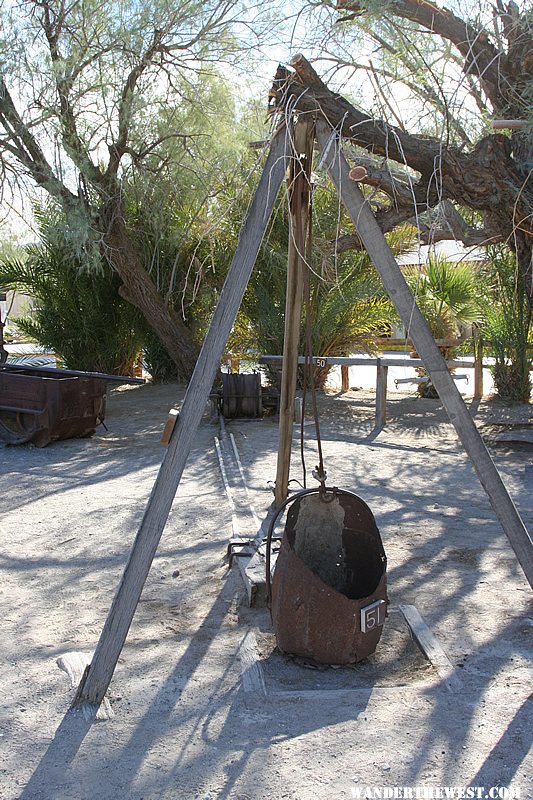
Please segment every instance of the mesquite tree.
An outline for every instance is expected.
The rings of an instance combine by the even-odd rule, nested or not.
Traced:
[[[373,204],[381,227],[386,232],[401,222],[413,221],[427,240],[456,238],[468,245],[507,242],[513,250],[529,300],[533,301],[532,256],[533,230],[533,14],[528,3],[521,9],[512,0],[505,6],[498,0],[484,13],[480,3],[465,18],[428,0],[394,0],[378,4],[371,1],[338,0],[335,12],[329,2],[317,5],[329,8],[332,29],[323,36],[313,54],[335,71],[350,71],[353,82],[372,87],[381,104],[382,114],[365,113],[344,97],[330,90],[304,57],[298,56],[292,61],[293,71],[279,70],[273,90],[273,104],[285,104],[293,97],[302,111],[320,107],[330,121],[355,148],[352,158],[360,168],[354,175],[373,192]],[[349,235],[338,243],[338,248],[357,246],[357,236]],[[494,119],[511,121],[507,130],[494,132]],[[397,98],[403,99],[403,115]]]
[[[213,0],[206,2],[155,0],[149,3],[90,0],[13,0],[2,7],[3,36],[0,40],[2,71],[0,79],[0,165],[3,189],[28,181],[59,201],[69,220],[69,232],[76,255],[90,265],[92,255],[104,254],[122,281],[120,293],[140,310],[184,375],[190,375],[198,352],[188,327],[157,289],[128,226],[123,187],[135,176],[136,185],[156,183],[169,163],[195,150],[195,138],[182,128],[184,105],[195,103],[202,72],[238,50],[232,30],[238,14],[237,0]]]

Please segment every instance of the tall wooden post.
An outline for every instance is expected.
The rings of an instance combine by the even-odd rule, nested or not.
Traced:
[[[310,183],[314,138],[314,125],[312,119],[304,119],[298,121],[295,127],[292,157],[289,180],[289,232],[287,286],[285,310],[284,344],[282,368],[279,420],[279,434],[277,467],[275,487],[275,501],[278,506],[286,499],[288,492],[294,413],[294,400],[296,389],[298,364],[300,329],[304,282],[305,254],[309,218],[310,196]]]
[[[375,429],[382,429],[386,423],[386,403],[387,393],[388,371],[388,366],[382,364],[381,358],[377,358],[376,379],[376,396],[375,419]]]
[[[109,685],[166,522],[218,368],[255,262],[279,189],[286,173],[288,149],[286,128],[282,128],[274,139],[252,203],[248,212],[230,268],[186,393],[180,414],[154,485],[127,564],[104,626],[91,663],[79,686],[74,705],[85,703],[99,705]]]
[[[483,395],[483,338],[476,332],[475,339],[475,351],[474,374],[474,400],[481,400]]]
[[[349,367],[346,365],[341,365],[341,392],[345,392],[349,391]]]
[[[506,534],[529,583],[533,588],[533,542],[497,470],[458,390],[445,362],[374,216],[360,189],[354,181],[349,179],[349,167],[340,149],[338,138],[324,119],[318,119],[316,125],[317,140],[323,153],[322,159],[327,165],[330,175],[366,249],[376,266],[391,300],[410,333],[412,340],[437,391],[445,409],[478,475],[479,479]]]

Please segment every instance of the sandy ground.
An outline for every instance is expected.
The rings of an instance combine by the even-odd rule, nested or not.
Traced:
[[[373,430],[373,394],[359,391],[321,399],[324,450],[331,483],[355,490],[369,503],[380,527],[388,557],[391,612],[377,655],[356,669],[316,671],[275,653],[267,612],[248,608],[238,569],[228,570],[224,555],[232,524],[212,443],[216,430],[205,417],[111,686],[113,720],[87,725],[66,714],[73,692],[55,660],[67,651],[93,651],[118,583],[163,454],[159,439],[169,407],[183,395],[178,386],[115,389],[109,399],[106,426],[91,439],[58,442],[44,449],[1,447],[0,640],[1,655],[0,798],[67,800],[178,798],[182,800],[351,798],[366,787],[485,787],[513,786],[523,798],[533,798],[530,689],[533,622],[529,587],[468,461],[438,402],[397,395],[388,402],[389,423],[377,436]],[[272,500],[266,481],[274,479],[277,431],[272,420],[231,422],[257,512],[263,516]],[[530,531],[533,527],[533,447],[509,441],[491,446],[492,455]],[[451,660],[462,688],[451,693],[410,639],[396,609],[401,604],[415,605]],[[506,425],[531,423],[531,407],[506,408],[484,403],[470,408],[489,439]],[[243,644],[253,634],[266,685],[266,694],[240,675],[246,665]],[[292,475],[302,475],[296,454]],[[310,443],[308,464],[314,466],[314,448]]]

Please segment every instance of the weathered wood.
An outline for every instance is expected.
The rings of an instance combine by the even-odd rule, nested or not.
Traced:
[[[358,182],[363,180],[368,176],[368,171],[365,166],[358,165],[353,167],[350,171],[349,176],[351,180]]]
[[[343,202],[382,279],[386,289],[404,324],[409,331],[417,350],[447,412],[488,496],[492,506],[511,544],[529,582],[533,587],[533,545],[530,535],[510,497],[458,390],[420,310],[384,237],[369,206],[359,188],[348,176],[349,167],[340,149],[338,138],[324,120],[318,119],[316,129],[317,137],[327,168]]]
[[[349,391],[349,369],[348,365],[341,365],[341,392],[345,392]]]
[[[258,516],[254,507],[247,483],[243,467],[233,433],[230,433],[230,441],[237,466],[250,511],[257,529],[261,528],[261,521]]]
[[[119,375],[114,375],[106,373],[72,370],[50,366],[30,366],[22,364],[7,364],[2,367],[3,371],[15,373],[18,372],[26,372],[30,367],[33,373],[49,378],[66,377],[73,377],[99,379],[120,384],[142,385],[146,383],[145,379]],[[24,353],[25,356],[55,356],[55,353]]]
[[[462,687],[462,685],[451,662],[430,629],[422,618],[417,608],[412,605],[400,605],[400,609],[408,625],[412,632],[414,638],[428,659],[435,668],[442,679],[447,689],[451,692],[459,691]]]
[[[378,357],[364,357],[360,356],[348,357],[322,356],[318,355],[313,358],[314,365],[318,366],[317,362],[320,361],[320,366],[340,366],[344,365],[353,366],[377,366],[378,361]],[[382,366],[393,367],[424,367],[423,359],[409,358],[402,359],[389,357],[385,358],[381,357],[380,359]],[[464,360],[454,359],[445,362],[448,367],[453,368],[464,368],[468,369],[474,367],[472,363]],[[282,362],[284,356],[280,355],[265,355],[258,358],[258,363],[277,363]],[[305,363],[305,357],[301,355],[298,359],[298,363],[302,365]]]
[[[175,408],[171,408],[169,411],[163,432],[160,441],[161,444],[167,445],[170,441],[172,434],[176,424],[179,417],[179,410]]]
[[[232,525],[232,537],[237,538],[242,538],[248,541],[249,537],[241,533],[241,530],[237,514],[237,510],[235,504],[231,487],[229,483],[223,458],[219,439],[214,436],[215,447],[224,488],[231,511]]]
[[[303,120],[296,124],[294,134],[294,144],[289,183],[289,197],[290,213],[286,302],[285,307],[284,352],[281,381],[278,452],[275,488],[275,501],[279,505],[286,499],[288,492],[294,411],[294,401],[297,379],[299,338],[304,285],[305,252],[309,214],[310,192],[310,176],[314,140],[312,120]]]
[[[64,654],[56,659],[56,663],[60,670],[66,673],[70,681],[71,689],[77,689],[91,661],[91,655],[78,651],[72,651]],[[108,698],[104,697],[102,702],[95,716],[89,711],[88,718],[94,717],[95,721],[104,721],[114,718],[114,713]]]
[[[241,665],[241,677],[243,690],[247,693],[252,693],[260,697],[266,697],[267,693],[263,671],[258,657],[257,642],[255,635],[251,630],[245,636],[241,643],[238,654]]]
[[[229,271],[183,402],[179,419],[166,452],[119,586],[104,626],[88,673],[78,692],[78,702],[100,704],[108,688],[158,545],[219,365],[245,290],[280,187],[286,173],[288,146],[287,130],[281,128],[274,139],[253,200],[246,218]]]
[[[382,360],[378,358],[376,374],[376,397],[375,420],[375,425],[376,429],[380,429],[384,427],[386,423],[386,401],[387,393],[388,367],[382,364]]]
[[[494,130],[515,129],[526,129],[530,123],[526,120],[514,119],[492,119],[492,126]]]
[[[483,396],[483,341],[481,337],[478,337],[476,341],[474,369],[474,400],[481,400]]]

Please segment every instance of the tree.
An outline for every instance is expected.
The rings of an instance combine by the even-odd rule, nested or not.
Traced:
[[[532,252],[533,240],[533,13],[525,3],[522,10],[511,0],[505,8],[500,0],[475,19],[464,19],[428,0],[393,0],[378,7],[368,1],[338,0],[339,24],[327,39],[333,56],[320,45],[319,56],[336,59],[336,67],[348,67],[355,75],[370,77],[388,115],[381,117],[363,112],[345,98],[330,90],[303,56],[292,60],[293,71],[279,69],[273,89],[272,105],[295,102],[300,110],[322,109],[333,126],[356,148],[351,157],[362,167],[361,182],[372,189],[377,219],[385,232],[408,219],[433,241],[443,238],[456,238],[468,245],[507,242],[516,254],[518,271],[531,304],[533,300]],[[395,109],[391,96],[402,83],[400,94],[421,102],[426,115],[425,129],[409,130]],[[486,126],[491,117],[517,121],[507,134],[490,132],[478,138],[471,124],[465,124],[452,101],[454,97]],[[355,39],[360,55],[351,51],[347,28],[362,25],[366,39]],[[379,66],[361,55],[369,50],[368,37],[384,60]],[[342,247],[358,246],[357,236],[349,235],[340,242]],[[461,213],[468,209],[470,220]]]
[[[450,343],[461,336],[463,326],[473,323],[479,323],[482,316],[479,299],[480,287],[471,264],[454,264],[443,257],[430,255],[427,264],[415,275],[407,276],[407,280],[416,298],[417,304],[424,316],[431,332],[436,340],[441,340],[440,351],[445,359],[450,360],[456,356],[457,347]],[[419,383],[418,392],[422,397],[437,398],[438,394],[430,381]],[[417,369],[418,374],[428,379],[425,369]],[[413,357],[418,358],[418,353],[414,350]]]
[[[409,277],[408,281],[419,306],[435,338],[439,340],[453,340],[461,335],[461,326],[480,321],[481,315],[478,296],[479,288],[473,268],[468,264],[454,264],[443,257],[430,256],[427,265],[420,270],[420,274]],[[447,358],[453,358],[453,348],[443,347],[443,355]]]
[[[487,261],[483,264],[481,274],[481,286],[485,300],[483,308],[483,323],[481,327],[481,333],[494,358],[494,364],[491,368],[497,394],[503,400],[528,403],[531,392],[530,370],[532,365],[531,346],[532,310],[526,299],[523,283],[516,280],[515,260],[513,254],[503,244],[489,248]]]
[[[118,293],[119,278],[102,258],[99,270],[89,273],[79,261],[64,238],[65,223],[57,209],[50,207],[36,212],[39,229],[39,241],[24,248],[22,256],[0,255],[0,285],[30,295],[34,303],[31,314],[15,320],[17,327],[47,349],[57,354],[66,368],[118,374],[130,374],[141,347],[139,316]]]
[[[330,182],[313,188],[313,207],[312,240],[309,248],[310,312],[313,355],[322,356],[348,356],[359,349],[371,352],[375,349],[375,337],[387,332],[394,312],[373,265],[365,252],[347,252],[337,255],[330,245],[345,214]],[[256,262],[253,279],[247,288],[239,317],[230,342],[235,353],[281,353],[283,349],[285,302],[289,235],[289,224],[286,198],[282,196],[273,216]],[[412,242],[412,230],[399,229],[386,237],[394,251],[407,250]],[[314,369],[315,385],[323,386],[331,367]],[[305,309],[301,323],[299,352],[303,355],[306,350]],[[280,377],[278,368],[272,368],[270,377],[274,380]]]
[[[194,104],[201,91],[203,77],[217,60],[235,51],[237,44],[231,30],[238,8],[236,0],[170,3],[165,0],[155,0],[150,4],[107,2],[101,0],[67,3],[63,0],[25,0],[13,12],[3,11],[5,38],[0,43],[5,76],[0,79],[0,162],[4,188],[28,179],[58,202],[65,212],[78,256],[89,265],[104,256],[121,279],[121,295],[140,310],[185,377],[191,373],[198,349],[181,315],[166,302],[149,274],[136,241],[129,228],[124,186],[135,178],[137,186],[158,182],[171,162],[188,159],[198,146],[198,137],[182,126],[184,109]]]

